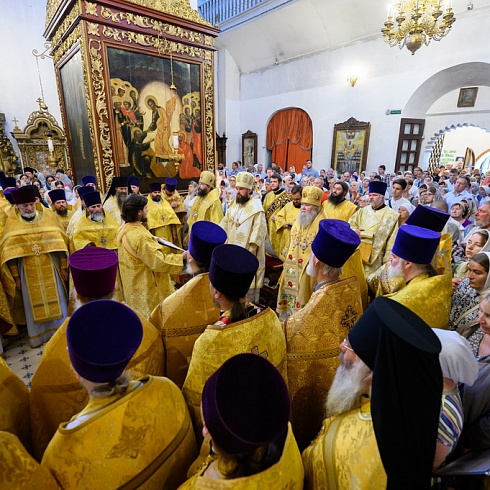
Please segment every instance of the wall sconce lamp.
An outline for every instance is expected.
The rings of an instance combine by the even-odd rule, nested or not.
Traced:
[[[350,87],[354,87],[356,85],[358,78],[357,76],[353,76],[353,77],[347,79],[347,82],[352,86]]]

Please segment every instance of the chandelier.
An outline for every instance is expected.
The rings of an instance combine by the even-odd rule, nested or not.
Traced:
[[[431,40],[439,41],[448,34],[455,20],[451,5],[451,0],[444,2],[440,0],[407,0],[403,1],[398,1],[389,7],[388,17],[381,30],[384,41],[392,47],[398,45],[401,50],[405,45],[409,51],[413,54],[424,44],[428,46]]]

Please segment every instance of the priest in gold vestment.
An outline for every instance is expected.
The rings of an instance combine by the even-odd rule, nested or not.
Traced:
[[[227,359],[238,353],[255,353],[268,359],[281,373],[284,379],[287,380],[286,365],[286,348],[284,336],[280,323],[275,313],[269,308],[262,311],[253,305],[245,303],[245,297],[258,268],[258,260],[248,251],[242,247],[227,244],[216,247],[213,252],[210,267],[209,276],[212,297],[222,311],[219,321],[213,325],[209,325],[197,340],[194,346],[187,376],[182,389],[193,419],[197,439],[199,440],[202,428],[200,414],[201,397],[205,382]]]
[[[25,318],[27,325],[30,347],[36,347],[47,341],[61,324],[67,315],[66,282],[68,278],[67,262],[68,244],[67,237],[59,222],[51,211],[45,213],[43,206],[35,203],[35,194],[32,187],[26,186],[11,192],[16,205],[15,211],[7,218],[0,242],[0,256],[2,281],[9,304],[15,309],[16,290],[21,291],[24,307]]]
[[[411,225],[405,225],[400,228],[392,251],[390,275],[395,278],[401,277],[406,285],[396,292],[386,296],[404,305],[420,317],[432,328],[448,329],[451,306],[452,284],[450,274],[438,275],[430,264],[439,246],[440,240],[440,234],[431,230]]]
[[[111,250],[117,250],[117,234],[120,226],[116,222],[109,213],[103,210],[101,200],[100,192],[89,192],[84,195],[84,200],[86,209],[82,211],[82,215],[75,228],[72,235],[70,248],[72,252],[79,250],[88,246],[102,247]]]
[[[253,181],[254,179],[253,174],[245,171],[237,173],[236,179],[236,185],[237,193],[235,199],[228,208],[225,215],[220,224],[227,234],[227,243],[237,245],[245,248],[254,254],[260,263],[255,277],[251,284],[248,296],[249,301],[258,302],[260,295],[260,289],[263,285],[265,273],[265,242],[267,235],[267,225],[263,208],[260,199],[252,196]]]
[[[121,216],[123,203],[127,199],[129,190],[128,177],[112,177],[111,185],[103,203],[104,210],[110,214],[119,225],[123,225],[123,220]]]
[[[296,184],[291,191],[291,196],[292,200],[289,202],[273,215],[268,222],[269,230],[269,239],[274,252],[277,257],[283,261],[285,260],[289,248],[291,232],[292,227],[296,220],[301,208],[302,187]]]
[[[356,205],[346,199],[349,189],[347,183],[343,181],[336,181],[327,200],[323,202],[322,207],[324,217],[328,219],[337,219],[347,222],[358,209]]]
[[[317,282],[311,298],[303,308],[287,319],[284,327],[286,336],[288,384],[292,402],[292,420],[293,430],[300,450],[305,449],[316,435],[324,417],[323,406],[317,401],[325,399],[339,363],[339,345],[362,314],[362,305],[360,288],[356,276],[340,280],[341,268],[359,245],[360,239],[345,221],[329,219],[320,221],[318,232],[312,244],[312,249],[306,274],[314,276]]]
[[[210,221],[219,224],[223,218],[222,206],[220,200],[220,190],[215,187],[216,183],[216,177],[211,171],[202,171],[199,181],[197,196],[190,211],[187,223],[188,227],[188,234],[185,241],[187,241],[191,230],[194,223],[198,221]]]
[[[84,199],[84,195],[91,192],[94,192],[94,188],[91,186],[83,186],[78,188],[78,193],[79,199],[75,205],[74,204],[75,209],[73,213],[71,214],[69,222],[66,229],[66,232],[69,238],[71,238],[76,227],[76,226],[83,215],[85,208]]]
[[[311,250],[311,245],[317,233],[319,223],[323,218],[321,211],[321,200],[323,196],[323,191],[317,187],[309,186],[302,189],[302,195],[301,210],[292,228],[289,248],[284,263],[284,267],[280,282],[276,312],[282,320],[293,314],[307,303],[313,291],[316,279],[306,274],[306,267],[310,258]]]
[[[310,490],[325,489],[380,489],[385,488],[430,489],[442,395],[442,373],[439,358],[441,343],[432,330],[416,315],[402,305],[383,297],[378,297],[340,345],[342,364],[338,369],[328,395],[326,405],[327,416],[317,437],[303,453],[305,472],[305,487]]]
[[[181,388],[186,378],[193,349],[195,342],[209,324],[216,322],[220,315],[220,310],[214,303],[210,294],[209,269],[212,253],[216,246],[226,243],[226,234],[222,228],[214,223],[202,221],[195,223],[191,231],[188,250],[185,254],[187,258],[187,272],[194,276],[180,288],[161,302],[152,312],[150,320],[161,333],[165,350],[165,358],[166,362],[164,375],[173,381]]]
[[[49,192],[48,195],[52,203],[51,208],[56,215],[58,219],[62,225],[64,230],[66,231],[70,220],[72,215],[74,211],[72,205],[67,203],[64,189],[54,189]]]
[[[161,184],[156,182],[149,184],[150,193],[148,197],[148,220],[147,227],[152,234],[168,241],[181,248],[182,246],[182,225],[176,213],[167,200],[162,197]],[[166,247],[164,252],[168,253],[177,252],[176,250]]]
[[[263,207],[268,225],[272,216],[279,212],[286,204],[292,200],[291,194],[282,186],[282,176],[276,173],[270,177],[270,191],[265,196],[263,200]],[[240,172],[237,176],[237,187],[238,185],[238,179]]]
[[[45,451],[41,465],[49,470],[63,489],[95,488],[120,488],[175,489],[185,480],[187,469],[196,456],[197,450],[191,422],[185,402],[178,388],[170,380],[161,377],[145,376],[133,381],[124,371],[129,361],[136,353],[143,336],[143,328],[137,315],[127,306],[111,300],[96,300],[83,305],[73,314],[68,323],[66,333],[68,352],[72,366],[89,395],[89,401],[86,407],[69,421],[61,424]]]
[[[143,224],[147,218],[147,197],[134,194],[128,197],[123,206],[123,214],[125,221],[118,234],[117,240],[118,244],[119,266],[126,303],[148,319],[153,310],[161,301],[174,292],[174,287],[171,281],[170,274],[179,274],[183,266],[182,256],[177,254],[164,254],[157,238],[152,235]]]
[[[166,178],[164,183],[162,192],[162,196],[170,205],[174,211],[181,221],[183,217],[187,213],[185,207],[183,203],[184,200],[176,188],[178,183],[177,179],[171,178]]]
[[[66,330],[69,319],[68,317],[45,347],[40,363],[32,380],[30,397],[31,405],[32,437],[35,457],[40,461],[49,442],[60,424],[69,420],[85,406],[88,400],[88,394],[78,382],[76,375],[71,366],[67,350]],[[105,299],[118,300],[118,295],[115,289],[118,259],[114,251],[96,247],[90,247],[74,252],[69,258],[70,271],[73,279],[76,310],[80,306],[97,299]],[[127,367],[134,377],[147,375],[162,376],[165,357],[159,331],[140,315],[143,331],[142,341]]]
[[[212,440],[212,449],[194,475],[180,487],[180,490],[214,489],[218,490],[287,489],[302,489],[304,474],[301,459],[288,419],[290,411],[290,402],[287,387],[281,375],[271,363],[258,354],[243,353],[226,360],[223,364],[206,382],[203,392],[202,411],[203,431],[207,441]]]
[[[370,205],[360,209],[348,220],[351,227],[361,238],[361,242],[360,249],[366,277],[367,277],[388,261],[391,253],[391,249],[398,229],[398,221],[399,215],[397,212],[385,205],[384,197],[387,186],[386,182],[371,181],[369,185],[369,191]]]

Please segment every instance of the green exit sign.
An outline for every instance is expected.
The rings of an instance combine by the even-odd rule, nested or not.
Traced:
[[[402,110],[401,112],[401,109],[396,109],[398,110],[390,110],[390,114],[392,115],[401,114]]]

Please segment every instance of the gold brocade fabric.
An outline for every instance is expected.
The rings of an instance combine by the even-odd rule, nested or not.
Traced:
[[[247,319],[227,325],[209,325],[197,340],[194,346],[187,376],[184,383],[182,391],[187,402],[193,421],[197,439],[200,440],[202,425],[200,414],[200,407],[202,392],[206,381],[226,360],[240,353],[255,353],[267,359],[279,370],[283,377],[287,382],[286,359],[286,344],[281,325],[276,315],[271,309],[267,309]]]
[[[45,452],[41,466],[49,469],[64,490],[77,489],[105,489],[176,489],[186,478],[186,471],[196,456],[197,450],[188,411],[180,391],[171,381],[165,378],[148,376],[140,379],[143,384],[123,396],[115,396],[107,398],[91,399],[83,412],[88,413],[103,406],[100,411],[74,428],[66,429],[66,423],[60,426]]]
[[[426,274],[421,274],[414,278],[404,287],[396,293],[385,295],[389,298],[402,304],[414,312],[432,328],[446,329],[448,328],[451,305],[452,283],[450,274],[439,275],[431,277]]]
[[[336,206],[327,199],[322,205],[323,215],[328,219],[336,219],[348,222],[352,215],[359,209],[356,205],[346,199]]]
[[[258,260],[259,264],[255,277],[250,286],[250,289],[259,288],[263,287],[265,272],[265,241],[267,234],[267,226],[264,211],[260,199],[252,198],[245,204],[239,204],[235,201],[229,206],[225,216],[219,224],[224,229],[227,234],[227,238],[226,243],[237,245],[249,250],[254,246],[255,248],[254,254]]]
[[[161,246],[153,235],[140,223],[126,223],[120,230],[118,234],[118,248],[119,266],[123,287],[125,300],[128,305],[142,314],[145,318],[149,318],[152,311],[161,301],[175,291],[170,279],[170,274],[177,274],[181,272],[183,265],[182,255],[178,254],[164,254]]]
[[[349,258],[342,267],[342,272],[340,276],[340,280],[346,279],[353,276],[357,278],[360,290],[363,309],[364,312],[368,307],[369,303],[368,286],[364,274],[364,270],[362,261],[359,249],[357,249]]]
[[[106,213],[109,213],[119,226],[124,223],[121,217],[121,211],[117,203],[117,198],[114,196],[109,196],[106,201],[102,200],[103,204],[103,208]]]
[[[85,210],[80,207],[75,211],[72,214],[66,230],[66,232],[69,238],[71,238],[76,227],[79,221],[85,212]]]
[[[23,258],[26,286],[28,290],[34,322],[39,323],[55,319],[61,318],[62,314],[56,281],[56,275],[60,273],[56,268],[49,254],[55,252],[68,253],[68,239],[59,222],[51,211],[43,212],[39,206],[36,218],[29,222],[22,219],[18,210],[7,219],[3,234],[0,240],[0,256],[2,281],[9,304],[13,306],[16,295],[15,282],[7,264],[9,260]]]
[[[30,397],[31,409],[32,437],[35,457],[40,461],[48,444],[60,424],[69,420],[85,406],[88,400],[87,392],[80,383],[71,365],[67,349],[66,334],[66,329],[69,319],[67,318],[46,345],[40,363],[32,380]],[[133,378],[149,375],[159,376],[163,375],[165,359],[163,347],[159,331],[139,314],[143,327],[143,336],[141,344],[126,368],[131,374]]]
[[[325,420],[318,436],[303,453],[303,459],[305,475],[305,490],[379,490],[387,487],[387,477],[382,463],[377,444],[370,412],[370,399],[365,399],[361,407],[340,415],[329,418]]]
[[[103,221],[99,222],[92,221],[90,217],[86,215],[85,209],[74,230],[71,238],[70,249],[72,253],[84,248],[91,243],[98,247],[114,250],[118,249],[117,240],[117,234],[120,227],[108,212],[105,213],[105,217]]]
[[[306,269],[311,253],[311,245],[318,231],[319,222],[324,218],[322,213],[320,212],[310,225],[305,227],[300,227],[296,221],[291,230],[290,244],[284,264],[283,272],[281,276],[278,297],[278,301],[276,310],[278,314],[290,316],[303,307],[308,301],[313,291],[317,279],[306,274]]]
[[[287,366],[289,389],[292,402],[292,421],[295,437],[301,450],[307,447],[318,432],[324,417],[324,402],[339,364],[340,344],[360,317],[363,311],[359,286],[356,276],[343,280],[325,284],[315,291],[307,304],[288,319],[285,328],[287,351]]]
[[[209,290],[209,273],[203,273],[191,279],[179,289],[169,296],[154,309],[150,317],[152,324],[161,331],[165,353],[166,362],[164,375],[173,381],[181,388],[185,380],[195,342],[208,325],[217,321],[220,315],[220,310],[215,306]]]
[[[60,489],[54,478],[49,471],[33,459],[16,436],[7,432],[0,431],[0,488],[11,490],[55,490]]]
[[[0,431],[5,431],[16,435],[22,442],[25,447],[30,449],[31,445],[31,441],[29,417],[29,390],[21,379],[10,369],[5,361],[0,356]]]
[[[188,233],[186,237],[186,242],[188,242],[188,238],[192,227],[195,222],[202,221],[210,221],[218,225],[224,217],[222,209],[222,205],[219,199],[220,193],[218,188],[213,188],[205,197],[197,196],[190,211],[187,223],[188,225]]]
[[[268,224],[271,217],[278,212],[288,203],[292,201],[292,196],[284,189],[282,193],[276,194],[272,191],[268,192],[264,199],[263,203],[263,207],[266,217]]]
[[[174,191],[172,195],[168,196],[162,188],[162,198],[164,198],[171,206],[176,214],[179,213],[186,213],[186,210],[183,203],[183,198],[182,198],[177,190]]]
[[[148,219],[147,226],[151,233],[158,237],[159,237],[171,242],[182,249],[182,226],[178,217],[168,202],[164,198],[159,202],[154,202],[149,196],[148,201]],[[180,252],[169,247],[165,247],[165,253],[180,253]]]
[[[202,475],[210,463],[206,463],[204,467],[200,468],[199,472],[179,487],[179,490],[225,490],[229,489],[238,490],[290,489],[303,489],[304,472],[300,454],[290,426],[289,424],[288,433],[280,460],[274,465],[261,472],[251,476],[226,480],[222,479],[212,479]]]
[[[296,208],[292,202],[289,202],[276,213],[273,220],[268,221],[269,231],[269,238],[274,251],[276,253],[277,257],[284,261],[286,257],[290,242],[291,227],[286,224],[294,224],[300,211],[300,208]]]
[[[14,335],[18,334],[18,330],[13,319],[13,317],[9,307],[9,303],[2,284],[0,281],[0,333],[10,335]]]
[[[363,244],[372,247],[368,260],[364,264],[365,276],[367,277],[389,260],[392,248],[398,229],[398,222],[399,214],[387,206],[379,210],[373,210],[371,206],[367,206],[358,210],[349,220],[349,224],[353,230],[361,230],[361,247]]]
[[[68,225],[74,212],[72,205],[68,204],[67,205],[67,211],[68,211],[66,216],[60,216],[60,215],[56,213],[56,210],[54,206],[51,206],[51,209],[61,224],[61,226],[66,233]]]

